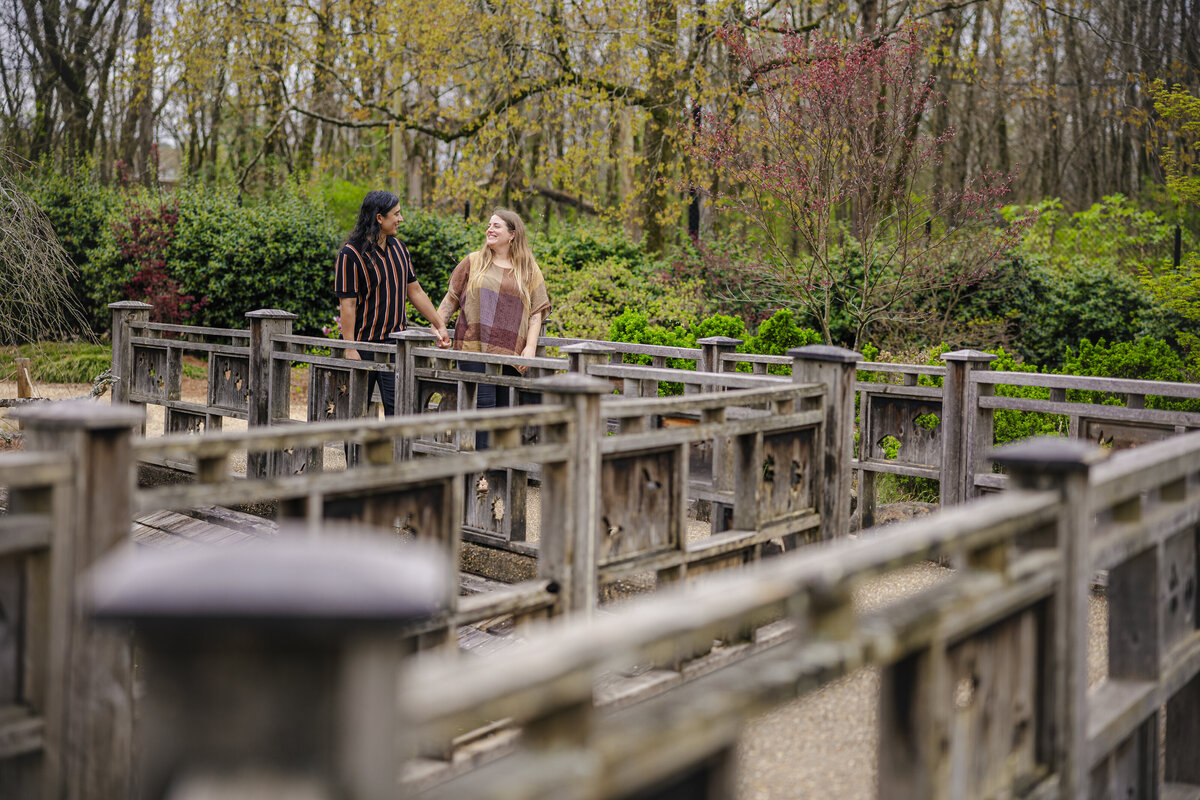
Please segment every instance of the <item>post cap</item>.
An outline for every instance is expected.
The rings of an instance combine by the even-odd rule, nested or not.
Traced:
[[[1085,471],[1108,457],[1109,451],[1082,440],[1050,436],[1040,436],[1005,445],[994,449],[988,457],[992,462],[1018,471],[1059,472]]]
[[[298,319],[298,315],[279,309],[261,309],[248,312],[244,315],[247,319],[267,319],[294,320]]]
[[[107,304],[107,308],[111,310],[147,310],[155,308],[152,304],[136,301],[119,301]]]
[[[142,425],[145,419],[144,406],[120,403],[101,403],[83,399],[76,399],[24,406],[14,410],[11,416],[33,427],[94,430],[130,428]]]
[[[965,349],[941,354],[940,358],[945,361],[963,361],[982,362],[989,363],[999,356],[974,349]]]
[[[615,352],[615,350],[601,342],[591,341],[583,341],[563,346],[559,348],[560,352],[566,354],[598,354],[609,355]]]
[[[697,340],[697,344],[703,346],[724,346],[735,347],[742,344],[744,340],[731,337],[721,336],[712,336],[702,338]]]
[[[420,328],[410,328],[389,334],[389,338],[396,340],[411,341],[433,341],[437,338],[431,330]]]
[[[579,373],[560,373],[550,376],[537,379],[532,382],[533,387],[547,393],[577,393],[610,394],[613,389],[612,385],[609,381]]]
[[[863,359],[862,353],[831,345],[817,345],[813,344],[789,349],[786,354],[794,359],[796,359],[842,363],[855,363]]]
[[[342,536],[315,539],[283,534],[239,547],[203,547],[157,551],[125,549],[99,563],[90,573],[90,614],[97,619],[176,629],[189,623],[218,624],[224,629],[234,623],[287,628],[335,625],[333,629],[385,625],[428,616],[440,607],[446,572],[440,553],[412,543]]]

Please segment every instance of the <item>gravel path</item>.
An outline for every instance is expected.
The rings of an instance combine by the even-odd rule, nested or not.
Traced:
[[[811,694],[776,709],[754,720],[743,735],[739,755],[738,796],[740,800],[787,800],[791,798],[837,798],[841,800],[867,800],[876,797],[878,732],[876,706],[880,681],[878,668],[864,668],[844,677]],[[946,570],[926,563],[867,585],[854,599],[860,608],[882,605],[935,583]],[[1092,595],[1089,606],[1089,686],[1097,683],[1106,675],[1107,651],[1107,607],[1105,599]]]

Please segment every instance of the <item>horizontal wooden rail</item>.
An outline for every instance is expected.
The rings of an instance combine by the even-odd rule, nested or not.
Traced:
[[[1096,391],[1119,394],[1151,395],[1188,398],[1200,398],[1200,384],[1183,383],[1102,377],[1063,375],[1017,372],[980,371],[972,373],[971,381],[985,385],[1007,385],[1033,387],[1058,388],[1072,390]]]
[[[201,438],[184,435],[139,440],[134,444],[135,455],[206,458],[227,455],[240,450],[262,451],[288,447],[299,448],[319,446],[331,441],[368,442],[415,436],[447,428],[469,427],[481,430],[496,430],[522,425],[550,425],[563,423],[571,418],[563,406],[541,405],[536,408],[522,407],[476,411],[449,412],[435,416],[423,415],[391,417],[370,421],[335,421],[311,424],[300,427],[288,426],[280,429],[260,428],[241,431],[220,431]]]
[[[839,585],[850,585],[920,561],[942,557],[962,559],[969,554],[1012,539],[1018,533],[1052,523],[1057,512],[1056,495],[1048,492],[1011,494],[1003,498],[991,498],[920,521],[898,525],[885,536],[856,540],[842,540],[806,550],[798,557],[760,562],[752,573],[719,574],[701,583],[645,598],[588,623],[528,636],[528,647],[472,666],[433,659],[415,666],[401,704],[413,720],[424,724],[465,725],[503,716],[525,723],[558,702],[550,688],[582,672],[588,687],[599,672],[628,669],[637,664],[661,662],[688,646],[697,635],[716,636],[784,607],[803,608],[802,597],[809,594],[825,595]],[[871,638],[882,638],[884,632],[876,628]]]
[[[619,355],[642,355],[654,357],[673,358],[685,360],[695,360],[700,357],[702,351],[698,348],[684,348],[671,346],[655,345],[602,340],[595,340],[541,336],[539,340],[539,346],[560,348],[566,346],[580,344],[594,344],[601,345]]]
[[[149,349],[174,350],[188,352],[203,352],[213,355],[221,355],[244,356],[248,355],[248,349],[243,346],[206,342],[199,342],[134,336],[130,341],[135,346]]]
[[[210,327],[148,322],[131,322],[128,327],[132,330],[178,333],[193,336],[203,336],[237,338],[249,339],[250,335],[249,331],[244,329]]]

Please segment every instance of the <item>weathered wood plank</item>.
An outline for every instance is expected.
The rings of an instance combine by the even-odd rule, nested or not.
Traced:
[[[934,479],[939,479],[941,475],[941,468],[930,465],[921,465],[888,460],[870,459],[865,460],[854,459],[851,464],[855,468],[875,473],[900,475],[912,477],[920,477]]]
[[[175,350],[183,352],[203,352],[211,355],[220,355],[245,358],[248,354],[246,346],[230,345],[197,341],[181,341],[167,340],[156,338],[134,336],[131,343],[134,347],[142,351],[151,350],[161,350],[164,354],[169,350]]]
[[[38,752],[44,747],[44,720],[39,716],[31,714],[27,708],[11,707],[7,709],[0,709],[0,759],[12,758]]]
[[[1150,381],[1104,377],[1062,375],[1019,372],[985,371],[971,375],[971,381],[979,384],[1048,387],[1052,388],[1167,396],[1193,398],[1200,397],[1200,384],[1181,383],[1162,381]]]
[[[185,484],[139,489],[135,496],[135,513],[164,508],[178,509],[227,503],[232,505],[259,502],[268,500],[306,497],[314,493],[334,495],[366,491],[429,479],[456,476],[502,467],[513,455],[500,450],[489,450],[461,455],[453,459],[433,459],[379,467],[362,467],[340,472],[316,473],[260,480],[233,481],[217,484]],[[573,451],[573,445],[528,445],[519,452],[544,463],[564,461]]]
[[[1146,409],[1134,409],[1096,404],[1069,402],[1057,403],[1047,400],[994,396],[980,397],[978,407],[989,410],[1010,410],[1056,414],[1133,423],[1145,423],[1169,426],[1182,425],[1189,427],[1200,427],[1200,413]]]

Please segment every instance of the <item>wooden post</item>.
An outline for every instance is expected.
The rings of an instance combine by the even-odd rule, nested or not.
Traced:
[[[697,365],[697,371],[716,373],[727,371],[723,367],[721,359],[723,355],[735,353],[738,346],[742,345],[744,340],[721,336],[701,338],[697,342],[701,349],[701,355]]]
[[[1038,739],[1045,749],[1039,755],[1060,775],[1059,796],[1067,799],[1088,797],[1089,757],[1087,731],[1087,696],[1088,600],[1093,569],[1088,535],[1091,519],[1088,496],[1088,478],[1090,467],[1107,457],[1106,451],[1086,443],[1048,436],[993,450],[992,461],[1007,468],[1014,488],[1058,491],[1062,499],[1057,545],[1061,553],[1063,570],[1052,608],[1053,630],[1042,638],[1047,647],[1044,662],[1045,673],[1041,678],[1043,711]],[[1153,747],[1153,758],[1156,767],[1159,748]],[[1137,591],[1146,595],[1146,584],[1140,584]]]
[[[169,797],[343,797],[352,800],[390,800],[396,796],[398,771],[396,684],[400,653],[399,622],[429,617],[441,604],[446,569],[434,551],[381,541],[343,537],[307,540],[300,536],[283,537],[242,548],[218,548],[126,555],[98,567],[93,577],[93,614],[100,619],[136,624],[146,691],[139,727],[139,789],[147,800]]]
[[[15,361],[16,369],[17,399],[28,399],[33,397],[33,390],[30,372],[31,368],[31,359],[27,358],[17,358]],[[23,430],[25,426],[23,422],[18,421],[18,430]]]
[[[599,445],[601,436],[600,401],[610,390],[609,382],[577,373],[564,373],[535,381],[549,405],[565,405],[575,411],[576,417],[566,430],[544,430],[543,435],[545,443],[569,442],[572,454],[568,461],[543,465],[541,493],[541,533],[538,563],[539,577],[552,579],[558,583],[560,600],[554,612],[591,614],[597,602],[597,549],[601,458]]]
[[[274,419],[290,417],[290,370],[275,370],[272,363],[273,337],[292,334],[292,324],[298,315],[276,309],[262,309],[246,313],[245,317],[249,320],[250,336],[249,396],[248,426],[270,425]],[[270,453],[247,453],[247,477],[266,478],[270,468]]]
[[[22,399],[33,398],[33,390],[30,371],[31,369],[31,359],[27,358],[17,358],[15,361],[16,369],[17,397]]]
[[[112,370],[115,381],[111,390],[113,403],[128,403],[132,385],[133,362],[130,323],[135,322],[147,322],[152,305],[134,301],[123,301],[109,304],[113,319],[110,335],[112,346]]]
[[[52,585],[62,588],[51,600],[51,617],[63,621],[50,644],[51,674],[45,679],[57,685],[47,692],[45,743],[46,796],[65,799],[133,797],[133,711],[132,650],[127,635],[93,629],[83,618],[76,578],[106,553],[129,539],[135,468],[132,452],[133,430],[144,423],[144,409],[123,404],[105,405],[82,400],[28,407],[17,413],[26,422],[28,449],[67,453],[75,465],[75,481],[67,494],[65,515],[73,532],[52,555]]]
[[[560,352],[568,357],[568,372],[590,375],[590,368],[594,365],[604,365],[611,362],[612,355],[615,351],[599,342],[586,341],[560,347]]]
[[[853,446],[856,365],[863,358],[860,353],[838,347],[823,345],[809,345],[789,350],[788,354],[793,360],[792,381],[800,383],[820,383],[826,386],[824,405],[825,415],[821,445],[821,487],[819,494],[822,539],[841,537],[849,533]]]
[[[716,437],[710,443],[711,459],[712,489],[716,491],[735,492],[735,447],[731,437]],[[697,342],[701,349],[701,356],[697,364],[697,370],[712,373],[722,373],[721,356],[735,352],[743,340],[722,336],[714,336],[701,339]],[[729,529],[733,523],[735,504],[712,501],[709,508],[710,534],[715,535]],[[709,387],[706,391],[716,391],[716,387]]]
[[[975,474],[985,468],[983,461],[993,447],[992,414],[978,409],[971,388],[970,375],[975,370],[985,370],[997,356],[976,350],[961,350],[943,354],[941,358],[946,362],[941,420],[943,455],[939,483],[940,503],[943,508],[959,504],[977,495],[974,484]],[[980,386],[979,395],[991,394],[991,386]]]
[[[413,348],[435,346],[436,336],[430,331],[419,329],[409,329],[389,334],[396,344],[395,367],[395,414],[405,416],[418,413],[419,391],[418,382],[415,374],[416,360],[412,352]],[[394,457],[397,462],[412,458],[412,442],[410,437],[396,440]]]

